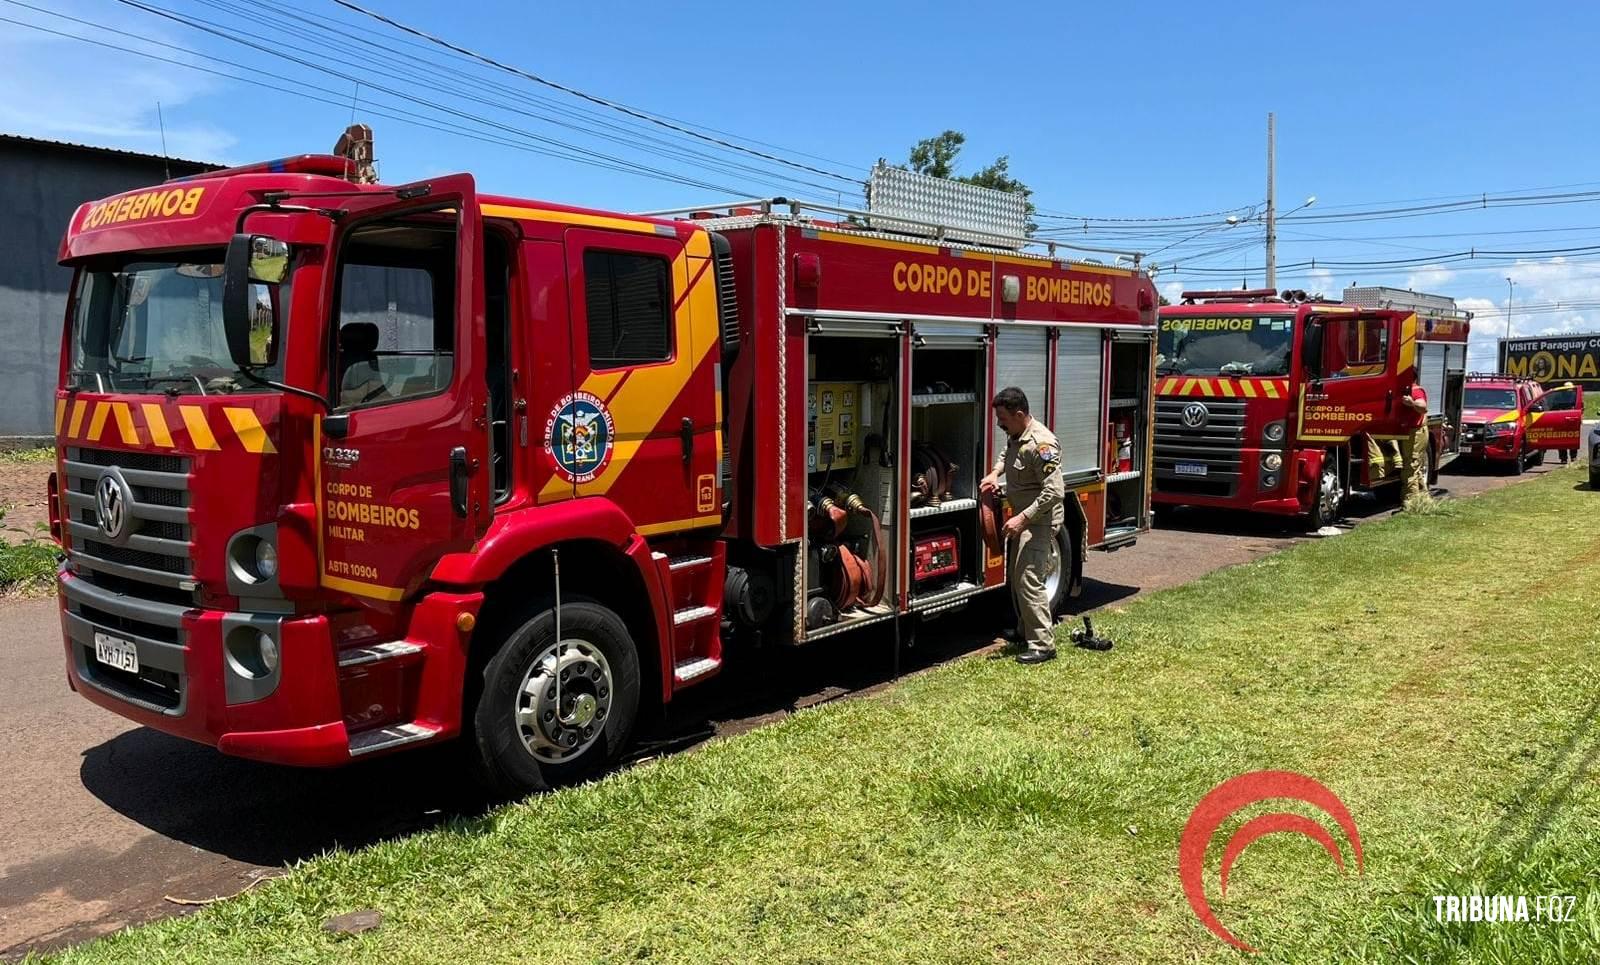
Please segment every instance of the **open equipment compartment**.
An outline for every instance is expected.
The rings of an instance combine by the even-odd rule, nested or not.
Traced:
[[[895,465],[900,404],[896,396],[895,376],[900,366],[900,340],[892,337],[818,333],[810,337],[807,359],[807,513],[805,626],[809,637],[893,615],[898,571],[894,522],[898,508]]]
[[[1113,338],[1109,344],[1110,376],[1108,390],[1104,464],[1106,482],[1105,537],[1108,543],[1139,532],[1148,511],[1146,500],[1150,445],[1150,342],[1146,337]]]
[[[911,430],[907,455],[910,465],[908,566],[912,609],[975,590],[982,584],[983,566],[977,484],[990,465],[982,452],[987,401],[985,394],[986,341],[981,330],[975,326],[942,334],[920,330],[912,356]]]

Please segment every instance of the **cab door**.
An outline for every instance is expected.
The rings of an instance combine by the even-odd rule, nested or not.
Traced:
[[[318,423],[319,456],[315,468],[322,585],[360,596],[396,602],[420,585],[440,555],[468,549],[486,529],[491,515],[482,224],[472,177],[455,174],[346,202],[334,237],[325,292],[331,309],[328,338],[330,414]]]
[[[1582,412],[1583,408],[1581,387],[1569,384],[1548,390],[1534,399],[1529,408],[1528,435],[1531,449],[1537,451],[1546,449],[1577,450],[1581,445]]]
[[[605,496],[621,505],[643,535],[658,535],[721,525],[720,420],[717,398],[719,351],[715,281],[708,235],[697,230],[682,238],[649,224],[621,222],[618,230],[570,228],[565,234],[575,390],[549,415],[545,443],[561,476],[574,486],[576,497]]]
[[[1396,414],[1396,370],[1414,366],[1414,348],[1408,361],[1395,348],[1403,343],[1398,320],[1389,313],[1323,313],[1309,317],[1301,358],[1308,377],[1300,405],[1299,438],[1306,441],[1342,443],[1359,434],[1393,435],[1399,432]]]

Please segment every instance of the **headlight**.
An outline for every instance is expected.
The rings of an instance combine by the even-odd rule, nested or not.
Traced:
[[[1285,436],[1285,424],[1281,421],[1276,421],[1266,425],[1263,433],[1265,440],[1271,443],[1277,443],[1283,440]]]
[[[1262,465],[1268,470],[1276,471],[1281,468],[1283,461],[1281,454],[1275,452],[1264,455],[1262,459]]]
[[[1486,434],[1490,436],[1499,436],[1515,432],[1515,423],[1494,423],[1486,426]]]
[[[263,580],[271,580],[276,576],[278,569],[278,562],[275,547],[269,541],[261,540],[256,543],[254,555],[255,569],[258,576]]]
[[[258,636],[258,649],[262,666],[268,674],[275,672],[278,666],[280,653],[276,641],[266,633],[262,632]]]
[[[1280,479],[1276,473],[1265,473],[1261,479],[1261,488],[1265,490],[1271,490],[1277,488]]]

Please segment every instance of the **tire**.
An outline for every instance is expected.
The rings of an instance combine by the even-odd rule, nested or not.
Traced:
[[[514,797],[582,781],[615,761],[628,744],[638,712],[640,693],[640,671],[637,650],[623,621],[614,612],[593,601],[580,598],[562,604],[562,647],[556,646],[554,609],[535,608],[511,631],[483,669],[482,690],[471,713],[469,742],[477,772],[488,790],[499,796]],[[554,671],[559,666],[567,675],[562,681],[559,708],[553,704],[557,689]]]
[[[1600,470],[1595,467],[1591,466],[1588,471],[1589,486],[1590,490],[1600,490]]]
[[[1438,476],[1437,458],[1430,442],[1426,450],[1425,482],[1429,490],[1437,484]]]
[[[1526,452],[1519,449],[1510,462],[1507,468],[1507,475],[1518,476],[1523,474],[1526,468]]]
[[[1055,574],[1046,580],[1046,587],[1049,594],[1050,613],[1055,617],[1063,613],[1070,599],[1070,592],[1075,544],[1070,529],[1064,525],[1055,532],[1058,552],[1058,564]]]
[[[1337,461],[1331,457],[1324,458],[1312,508],[1308,518],[1308,527],[1314,531],[1334,524],[1339,517],[1344,495],[1343,488],[1339,480]]]

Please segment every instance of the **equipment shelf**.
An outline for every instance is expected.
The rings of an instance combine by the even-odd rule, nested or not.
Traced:
[[[942,514],[977,509],[978,501],[972,498],[945,499],[940,505],[914,507],[909,510],[909,519],[915,519]]]
[[[912,407],[923,407],[939,405],[962,404],[972,404],[977,400],[974,392],[953,392],[945,393],[915,394],[911,398]]]

